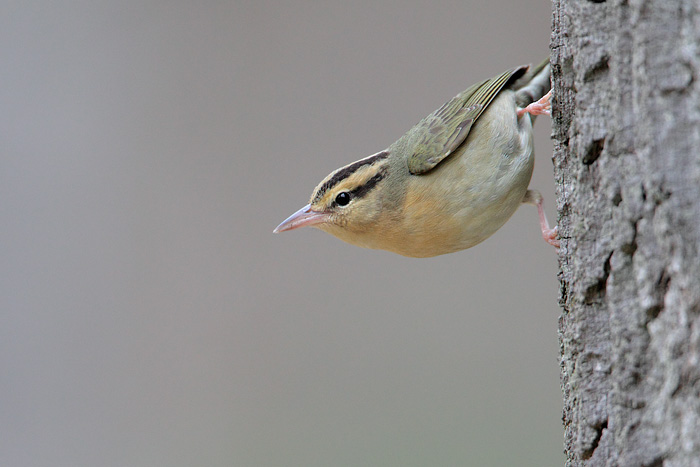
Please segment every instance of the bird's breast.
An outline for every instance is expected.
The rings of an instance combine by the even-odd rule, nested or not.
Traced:
[[[489,237],[509,219],[521,203],[530,181],[534,164],[531,120],[528,115],[518,118],[512,92],[504,92],[496,99],[477,122],[464,145],[431,171],[424,175],[410,176],[404,200],[402,224],[398,231],[404,234],[390,250],[409,256],[433,256],[461,250],[474,246]]]

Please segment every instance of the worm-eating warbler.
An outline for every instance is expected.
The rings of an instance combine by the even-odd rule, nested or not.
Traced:
[[[316,187],[308,204],[280,224],[275,233],[307,226],[316,227],[354,245],[385,250],[412,257],[428,257],[454,252],[474,246],[489,237],[505,223],[523,202],[538,206],[543,237],[557,247],[556,229],[550,229],[547,223],[540,193],[528,189],[534,165],[532,115],[549,114],[550,66],[546,61],[531,70],[526,66],[518,67],[470,87],[425,118],[385,150],[335,170]]]

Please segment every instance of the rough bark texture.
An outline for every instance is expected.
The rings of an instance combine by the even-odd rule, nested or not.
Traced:
[[[561,365],[567,466],[700,466],[700,0],[554,0],[553,64],[555,161],[560,219],[561,302],[564,308],[560,323]]]

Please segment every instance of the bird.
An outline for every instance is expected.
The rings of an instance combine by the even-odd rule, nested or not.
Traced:
[[[545,214],[542,195],[536,190],[528,189],[534,166],[533,122],[536,115],[548,115],[551,111],[550,61],[546,60],[534,67],[519,66],[469,87],[423,119],[386,149],[333,171],[316,186],[308,204],[283,221],[273,232],[277,233],[304,227],[315,227],[351,244],[367,248],[385,250],[409,257],[431,257],[455,252],[475,246],[494,234],[523,203],[535,205],[538,210],[543,239],[558,249],[557,228],[550,228]]]

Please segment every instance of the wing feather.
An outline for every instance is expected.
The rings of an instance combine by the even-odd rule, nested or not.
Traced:
[[[448,156],[465,141],[472,126],[483,112],[504,87],[524,74],[527,70],[528,66],[522,66],[505,72],[495,77],[472,86],[455,97],[417,124],[407,135],[411,135],[413,140],[413,153],[408,158],[408,167],[411,174],[418,175],[428,172]]]

